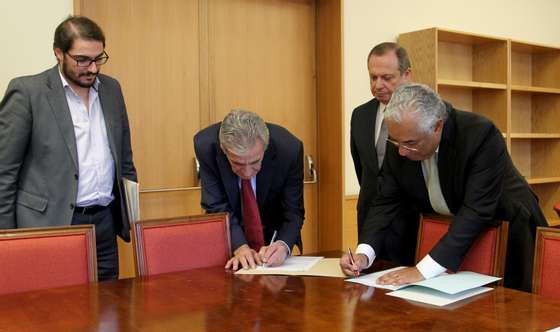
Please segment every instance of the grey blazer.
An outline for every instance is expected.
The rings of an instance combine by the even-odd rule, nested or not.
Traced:
[[[0,104],[0,228],[16,228],[70,225],[77,197],[79,171],[75,137],[72,120],[57,66],[37,75],[17,78],[10,82],[5,95]],[[115,183],[113,187],[114,201],[111,205],[117,233],[126,241],[130,240],[128,220],[123,197],[122,176],[137,182],[137,177],[132,156],[129,126],[125,103],[119,83],[112,78],[100,74],[99,96],[104,115],[110,149],[115,165]]]

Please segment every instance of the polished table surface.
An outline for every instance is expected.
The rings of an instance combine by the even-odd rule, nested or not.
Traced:
[[[543,331],[560,325],[560,302],[527,293],[499,287],[490,292],[441,308],[411,302],[385,295],[387,291],[346,282],[338,278],[236,275],[219,267],[160,275],[143,279],[137,278],[0,296],[0,331],[233,331],[355,331],[378,330],[399,331],[403,330],[422,331],[496,331],[500,330]]]

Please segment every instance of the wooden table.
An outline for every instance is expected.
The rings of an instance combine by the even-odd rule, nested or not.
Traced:
[[[386,291],[348,283],[336,278],[269,276],[237,276],[220,268],[210,268],[157,276],[145,279],[131,279],[0,296],[0,331],[220,331],[363,331],[370,330],[393,331],[409,330],[416,331],[496,331],[500,330],[541,331],[560,326],[560,302],[502,287],[448,307],[436,308],[385,295]]]

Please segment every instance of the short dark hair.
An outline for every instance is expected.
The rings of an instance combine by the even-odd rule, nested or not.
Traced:
[[[105,37],[101,28],[92,20],[84,16],[70,16],[59,24],[55,31],[53,47],[61,49],[64,53],[72,48],[74,40],[80,38],[86,40],[91,40],[103,42],[103,47],[105,47]]]
[[[380,56],[384,55],[390,51],[394,51],[397,57],[399,66],[399,70],[402,74],[411,68],[411,63],[407,51],[403,47],[396,43],[392,42],[383,42],[373,47],[369,54],[367,59],[368,63],[370,59],[373,55]]]

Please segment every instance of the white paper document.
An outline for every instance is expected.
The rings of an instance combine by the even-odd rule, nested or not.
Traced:
[[[391,290],[396,290],[402,287],[402,286],[385,285],[377,284],[377,279],[383,275],[387,273],[405,268],[404,266],[398,267],[364,275],[358,277],[346,279],[346,281],[356,283],[362,284],[367,286],[386,289]]]
[[[387,273],[404,268],[403,266],[382,271],[354,278],[345,280],[349,282],[359,283],[368,286],[392,290],[394,291],[386,294],[401,298],[430,304],[438,306],[442,306],[476,295],[492,290],[492,288],[482,286],[500,280],[498,277],[490,276],[468,271],[463,271],[452,274],[445,273],[437,277],[409,284],[398,286],[377,284],[377,279],[381,276]]]
[[[387,295],[393,296],[408,300],[425,303],[437,306],[444,306],[470,297],[490,291],[494,288],[487,287],[478,287],[453,294],[449,294],[432,289],[419,286],[410,286],[410,287],[387,293]]]
[[[264,266],[257,266],[256,270],[262,270],[273,271],[277,270],[288,271],[301,272],[306,271],[312,268],[316,263],[320,261],[323,257],[313,256],[291,256],[286,259],[282,265],[277,266],[273,267]]]

